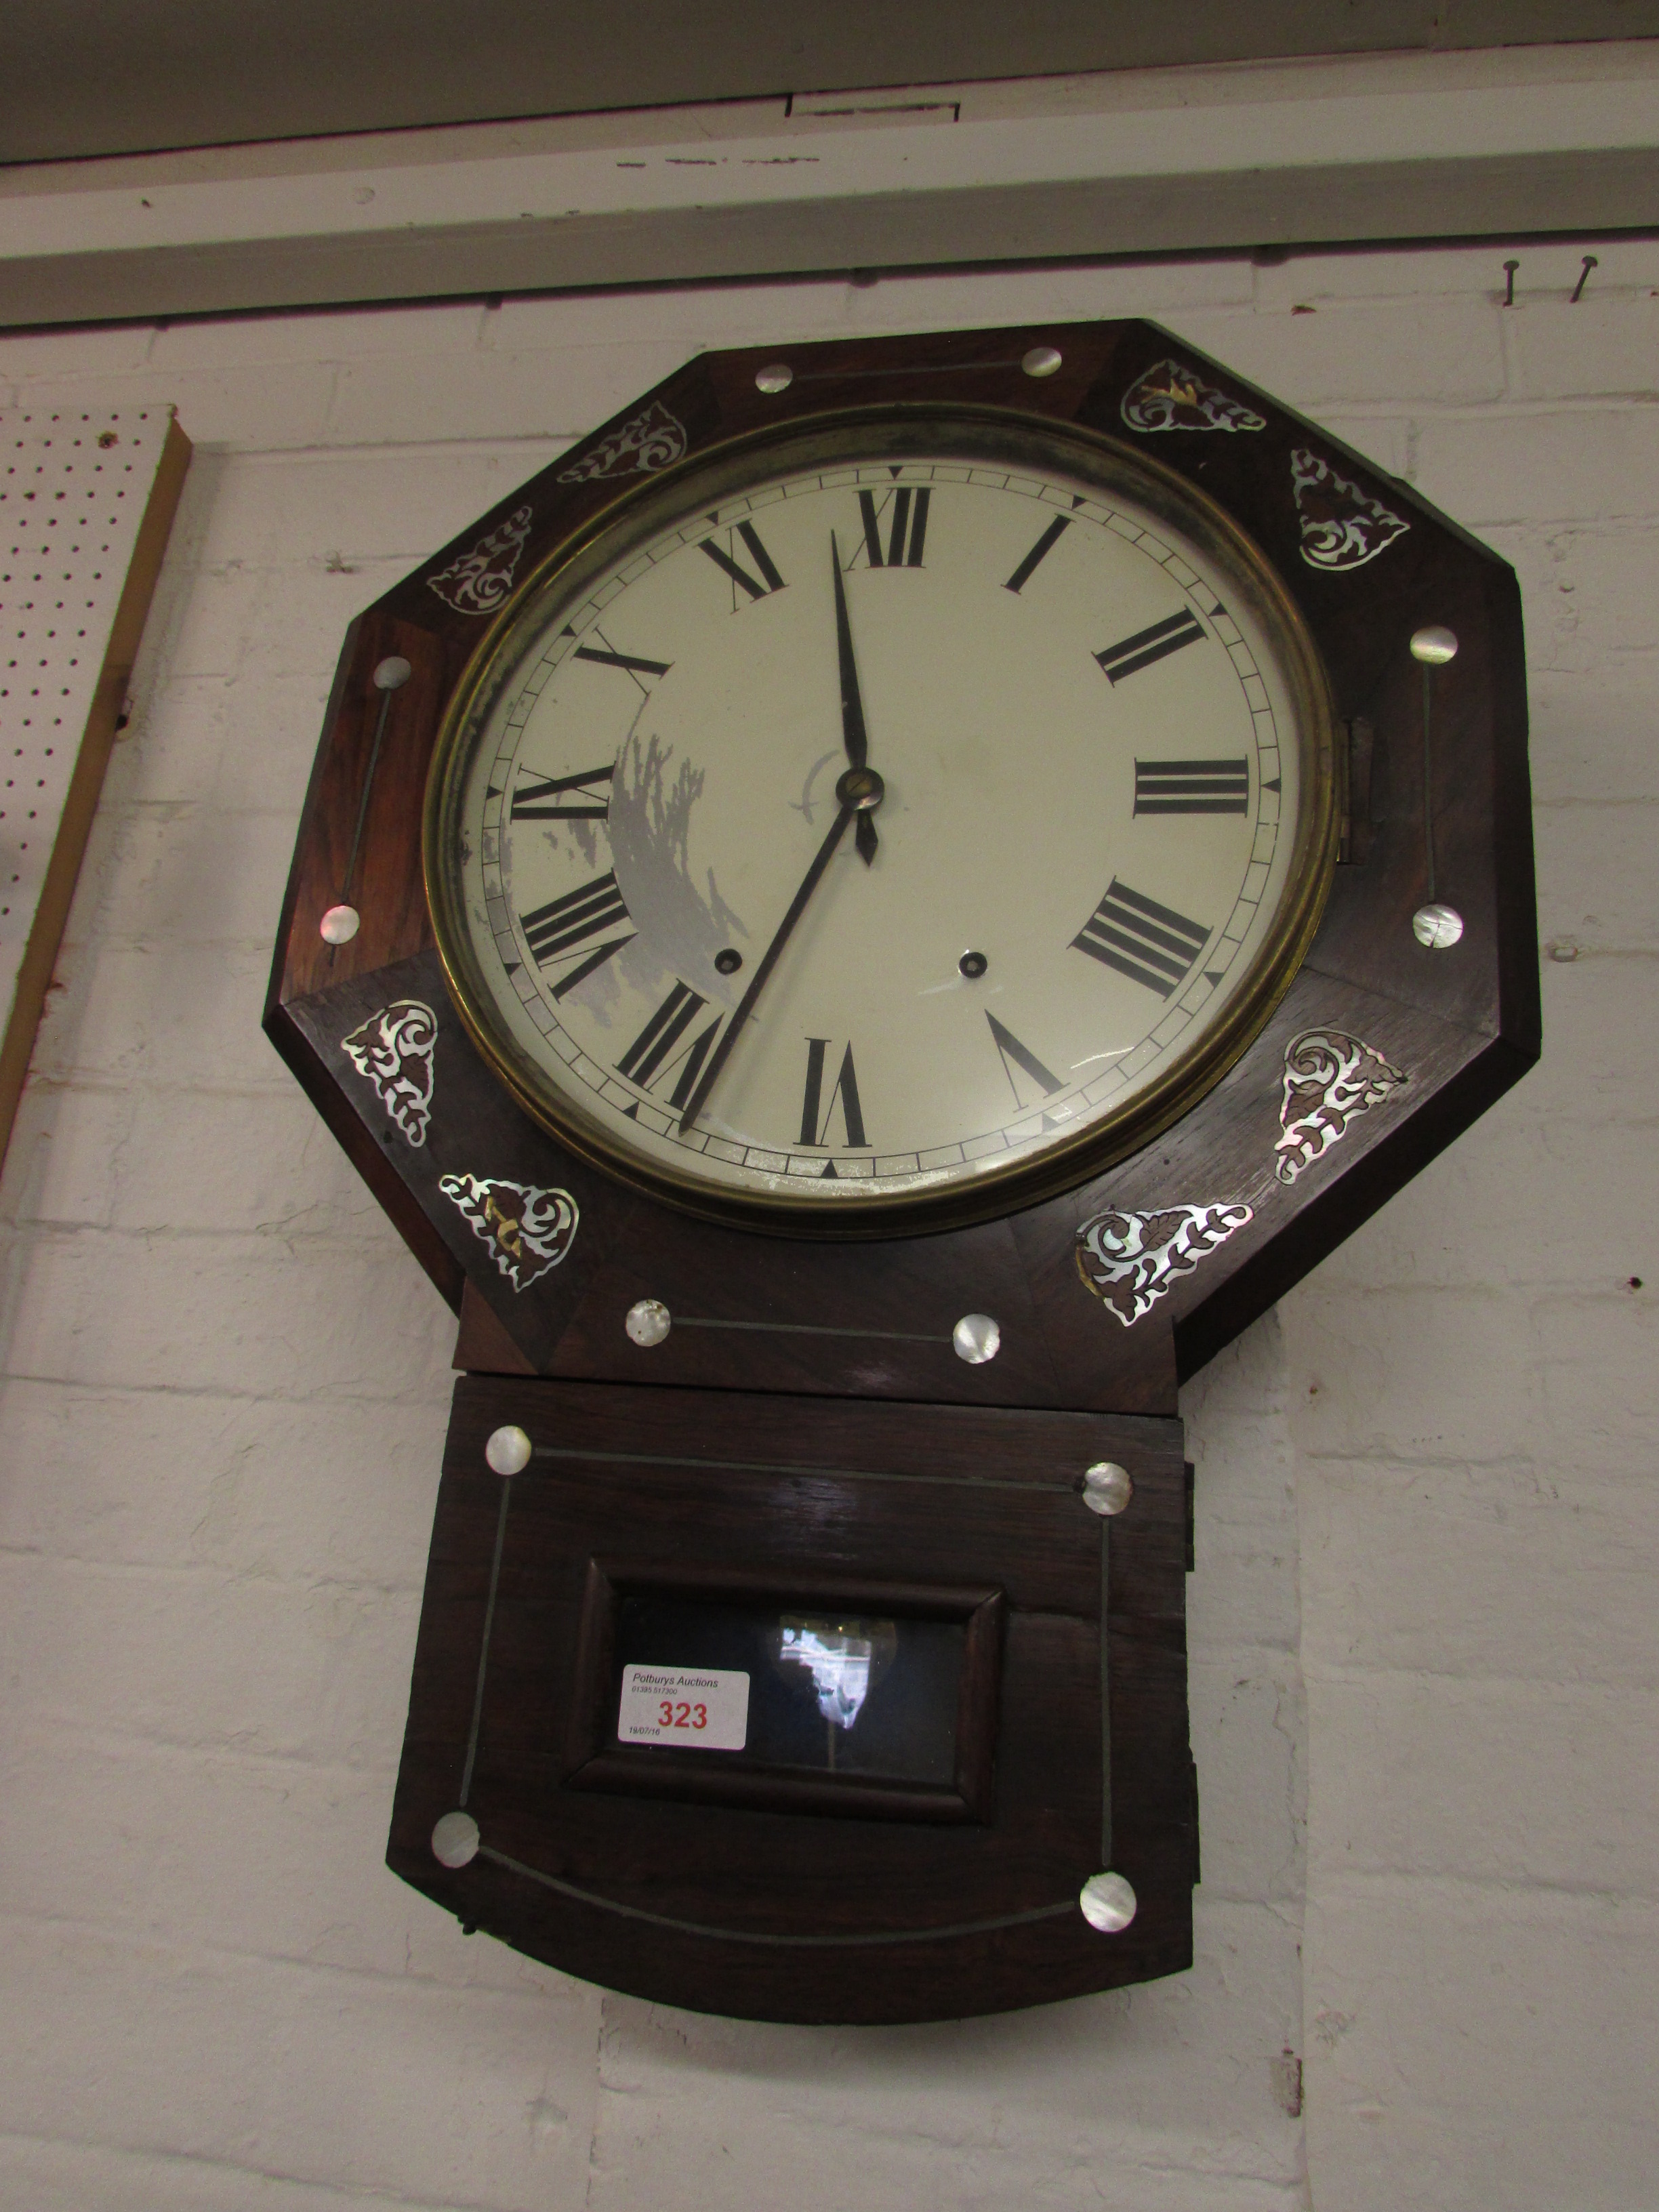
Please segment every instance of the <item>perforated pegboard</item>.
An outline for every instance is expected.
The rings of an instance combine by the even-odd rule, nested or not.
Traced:
[[[0,1152],[3,1151],[131,671],[191,450],[168,407],[115,412],[0,413]]]

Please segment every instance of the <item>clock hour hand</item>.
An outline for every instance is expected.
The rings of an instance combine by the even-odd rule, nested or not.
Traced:
[[[844,772],[836,787],[839,811],[757,967],[749,986],[707,1064],[678,1125],[681,1136],[688,1133],[699,1116],[760,994],[852,820],[867,821],[884,793],[880,776],[860,764]]]
[[[867,738],[849,620],[836,536],[830,532],[844,744],[850,769],[863,769],[867,763]],[[860,813],[855,836],[857,849],[867,866],[872,860],[878,847],[878,836],[872,814],[866,810]]]

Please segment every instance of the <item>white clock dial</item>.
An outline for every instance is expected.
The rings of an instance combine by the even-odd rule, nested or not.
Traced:
[[[428,866],[446,954],[472,1022],[526,1100],[585,1147],[687,1194],[845,1212],[976,1185],[1140,1124],[1208,1059],[1212,1081],[1264,1013],[1316,917],[1326,819],[1316,664],[1227,532],[1198,501],[1189,530],[1134,475],[1056,438],[1016,465],[976,432],[883,426],[776,447],[636,502],[568,563],[534,583],[506,621],[441,759]]]

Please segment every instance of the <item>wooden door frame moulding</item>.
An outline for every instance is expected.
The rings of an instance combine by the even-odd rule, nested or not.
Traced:
[[[817,102],[777,99],[15,167],[0,173],[0,325],[15,328],[660,283],[797,276],[842,270],[1042,263],[1523,235],[1558,237],[1659,228],[1659,40],[1133,71],[928,88],[923,112],[903,88]]]

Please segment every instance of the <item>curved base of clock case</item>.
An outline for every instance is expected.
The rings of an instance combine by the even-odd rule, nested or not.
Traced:
[[[387,1863],[463,1923],[568,1972],[653,2000],[734,2016],[806,2022],[913,2021],[1011,2009],[1175,1972],[1189,1965],[1197,1830],[1187,1724],[1184,1633],[1187,1486],[1177,1423],[1115,1417],[883,1403],[840,1407],[827,1425],[822,1401],[470,1376],[458,1382],[438,1505]],[[1103,1934],[1079,1907],[1083,1884],[1107,1867],[1127,1877],[1137,1904],[1128,1927]],[[1107,1459],[1129,1471],[1128,1508],[1106,1519],[1085,1504],[1083,1472]],[[512,1477],[490,1472],[488,1440],[509,1425],[530,1439],[530,1463]]]
[[[1028,1913],[976,1925],[915,1929],[884,1940],[818,1929],[782,1938],[687,1925],[613,1899],[599,1898],[482,1851],[462,1880],[441,1884],[405,1865],[393,1849],[387,1863],[477,1932],[495,1935],[523,1954],[586,1981],[651,2001],[731,2017],[807,2025],[884,2025],[971,2017],[1074,1997],[1182,1972],[1192,1965],[1189,1888],[1138,1897],[1137,1925],[1109,1936],[1091,1928],[1073,1896]]]

